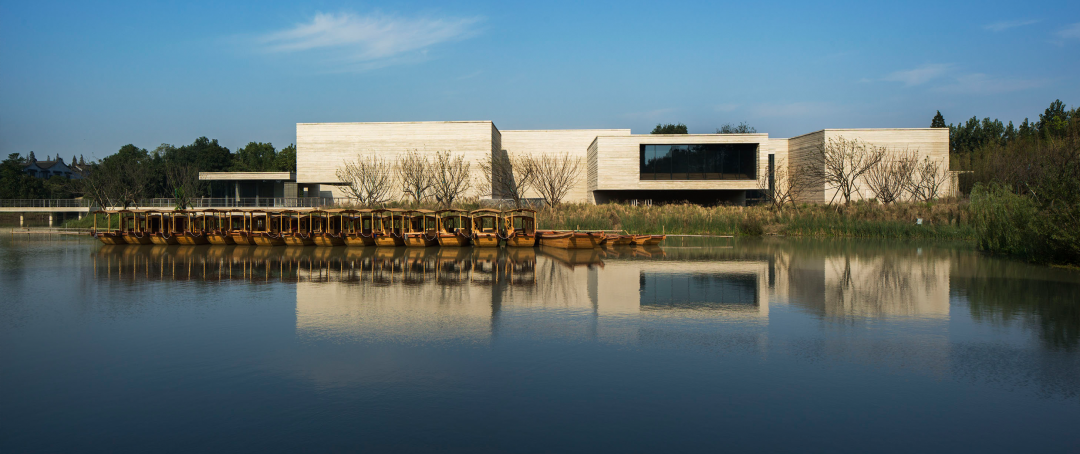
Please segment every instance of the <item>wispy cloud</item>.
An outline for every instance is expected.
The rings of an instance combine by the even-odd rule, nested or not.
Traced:
[[[1014,28],[1035,24],[1039,20],[1015,20],[1011,21],[1000,21],[987,24],[983,26],[984,29],[993,32],[1000,32]]]
[[[913,69],[894,72],[884,77],[882,80],[902,83],[906,86],[912,86],[921,85],[945,75],[954,68],[954,64],[926,64]]]
[[[265,34],[256,39],[260,50],[270,53],[316,53],[326,60],[345,65],[360,63],[374,63],[365,67],[383,66],[406,54],[417,53],[422,55],[428,47],[445,42],[467,38],[476,33],[475,26],[483,19],[475,17],[421,17],[409,18],[392,15],[375,14],[363,15],[348,13],[318,13],[310,21],[297,24],[290,28]]]
[[[1070,25],[1056,32],[1055,35],[1059,38],[1063,40],[1076,39],[1080,39],[1080,22]]]
[[[719,104],[714,107],[715,111],[720,112],[732,112],[736,110],[740,107],[740,104],[730,103],[723,104]]]
[[[1042,79],[1006,78],[996,77],[981,73],[956,75],[953,82],[933,88],[935,91],[962,94],[997,94],[1018,91],[1044,86],[1048,81]]]

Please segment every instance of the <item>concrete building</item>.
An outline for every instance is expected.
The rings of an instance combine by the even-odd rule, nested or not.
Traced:
[[[581,159],[582,169],[565,202],[600,203],[632,200],[656,202],[685,200],[706,205],[721,202],[740,204],[758,193],[770,174],[770,165],[802,166],[815,148],[838,138],[853,139],[897,152],[906,150],[939,161],[947,172],[949,138],[947,129],[827,129],[791,138],[773,138],[766,134],[705,134],[671,135],[632,134],[629,129],[517,130],[501,131],[490,121],[436,121],[428,122],[332,123],[297,123],[297,161],[296,184],[322,196],[345,197],[335,171],[345,163],[362,155],[374,154],[393,162],[404,153],[414,150],[423,153],[449,152],[464,156],[478,178],[480,163],[492,156],[509,155],[567,154]],[[821,185],[801,195],[806,202],[828,202],[836,193]],[[863,187],[855,198],[872,197]],[[534,193],[526,193],[526,197],[539,197]]]

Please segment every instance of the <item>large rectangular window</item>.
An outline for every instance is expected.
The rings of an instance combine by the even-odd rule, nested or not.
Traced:
[[[756,180],[758,143],[740,143],[738,144],[698,144],[640,145],[640,180]]]

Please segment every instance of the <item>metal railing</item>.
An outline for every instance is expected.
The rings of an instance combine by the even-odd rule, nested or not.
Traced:
[[[0,207],[23,208],[65,208],[88,207],[92,204],[89,199],[0,199]]]
[[[278,198],[258,197],[251,198],[196,198],[187,200],[191,208],[311,208],[347,204],[349,199],[328,197],[282,197]],[[142,200],[138,205],[139,208],[172,208],[176,206],[176,198],[155,198]]]

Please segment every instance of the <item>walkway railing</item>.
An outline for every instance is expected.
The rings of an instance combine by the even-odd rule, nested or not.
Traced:
[[[189,205],[193,208],[256,208],[260,207],[271,208],[310,208],[347,204],[350,199],[327,197],[285,197],[277,198],[256,197],[252,198],[205,198],[189,199]],[[176,206],[176,198],[155,198],[141,201],[137,207],[142,208],[171,208]]]
[[[91,200],[87,199],[0,199],[0,207],[21,208],[64,208],[87,207],[91,206]]]

